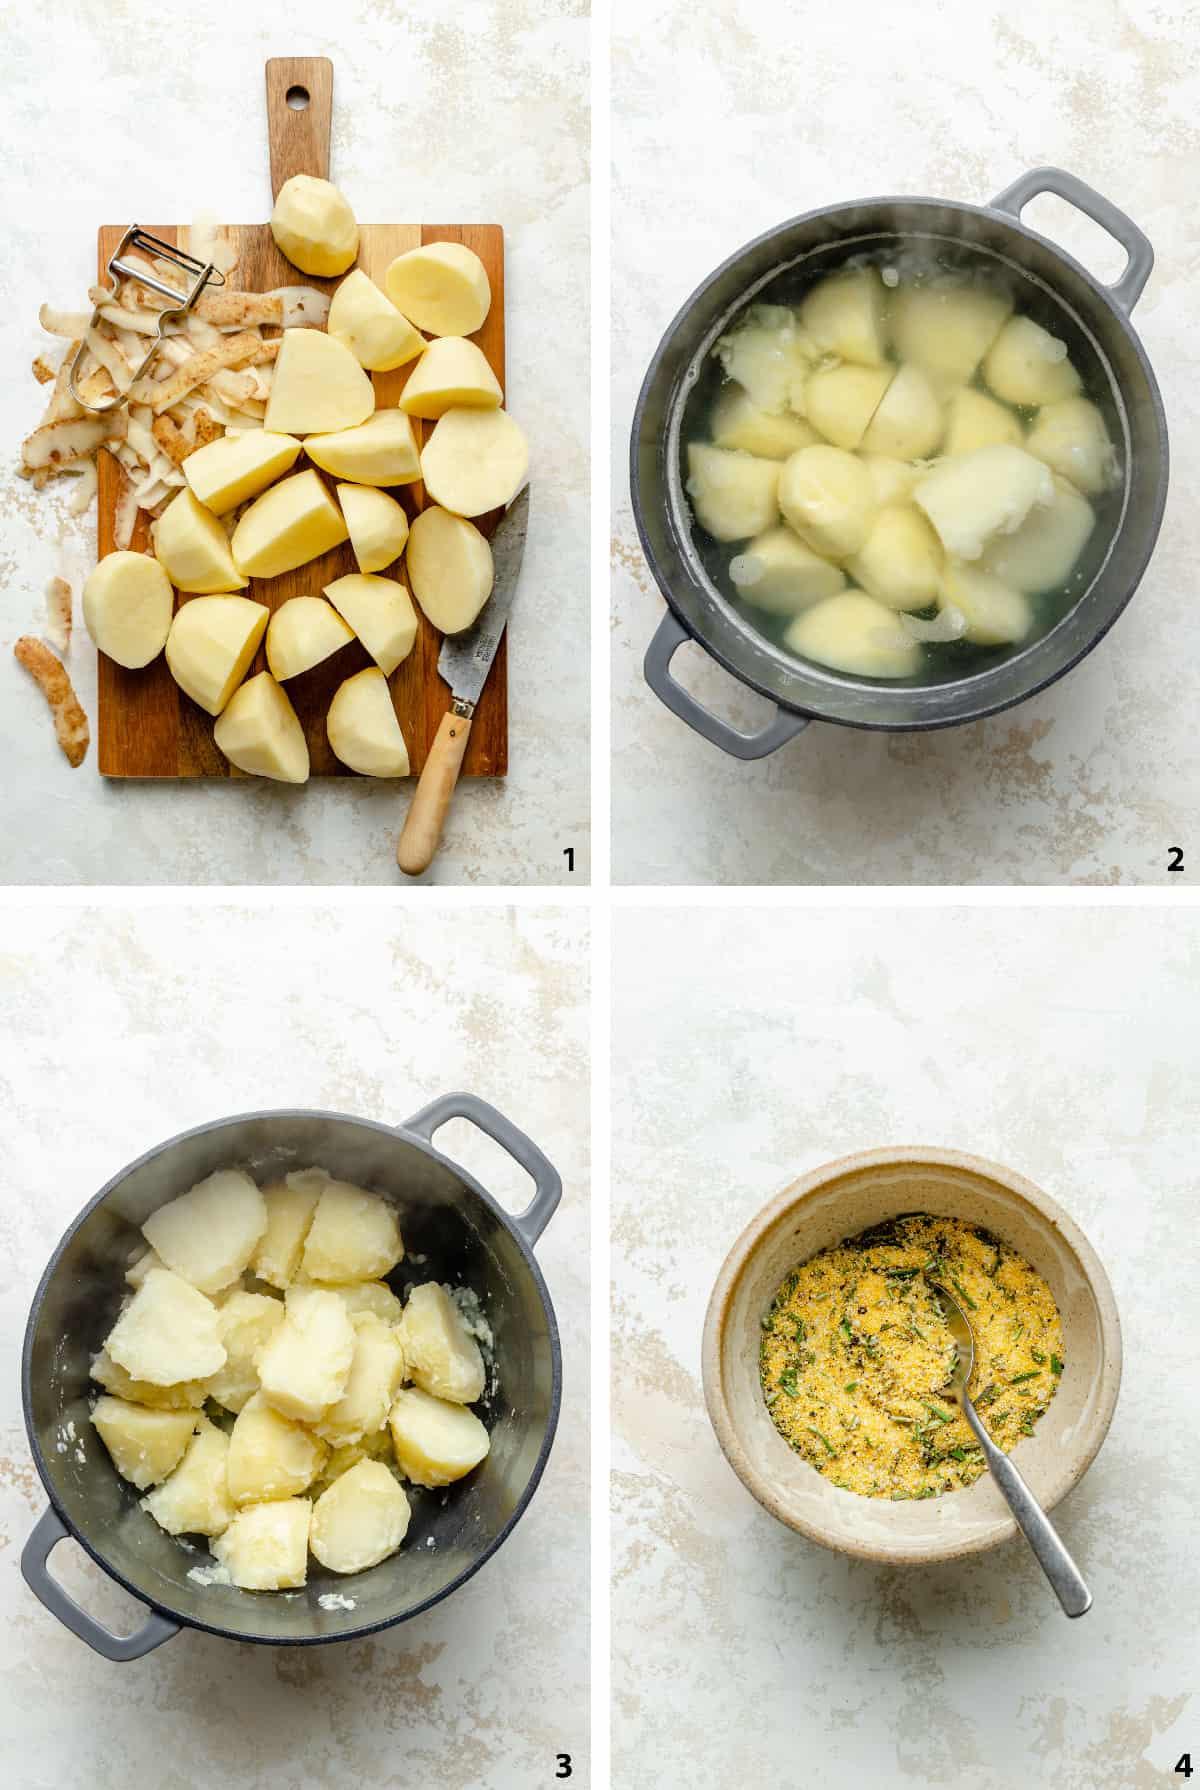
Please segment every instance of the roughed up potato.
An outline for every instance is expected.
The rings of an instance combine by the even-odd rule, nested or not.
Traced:
[[[901,626],[897,616],[874,598],[858,590],[847,590],[808,609],[789,626],[785,639],[790,649],[829,667],[868,678],[894,679],[915,675],[921,664],[920,649]]]
[[[196,1417],[194,1412],[146,1408],[106,1394],[98,1399],[91,1412],[91,1420],[121,1476],[142,1491],[166,1478],[179,1464],[195,1430]]]
[[[168,576],[159,560],[140,552],[116,551],[103,557],[88,576],[83,589],[82,605],[85,624],[97,649],[126,669],[139,669],[150,663],[164,648],[171,624],[175,597]]]
[[[477,1343],[465,1328],[457,1308],[442,1285],[431,1282],[415,1287],[408,1299],[399,1333],[408,1375],[418,1387],[437,1398],[461,1404],[471,1404],[481,1396],[485,1385],[485,1368]]]
[[[474,524],[435,505],[420,512],[411,527],[406,564],[411,593],[430,623],[444,633],[459,633],[472,625],[492,592],[494,574],[492,553],[488,541]]]
[[[414,482],[421,476],[420,457],[410,418],[398,408],[386,408],[378,411],[357,427],[322,434],[305,442],[305,451],[314,463],[337,478],[366,486],[397,486]]]
[[[204,1417],[199,1417],[197,1429],[179,1465],[167,1479],[141,1501],[142,1506],[164,1530],[172,1534],[201,1534],[216,1538],[226,1529],[234,1514],[227,1483],[228,1436]]]
[[[262,1190],[267,1214],[267,1227],[250,1264],[257,1278],[280,1288],[286,1288],[291,1284],[299,1270],[305,1238],[326,1178],[323,1173],[304,1170],[289,1173],[283,1182],[271,1184]]]
[[[1011,644],[1024,638],[1032,626],[1032,612],[1026,595],[1008,587],[998,578],[977,566],[952,559],[947,561],[942,577],[939,601],[942,608],[952,606],[964,616],[967,624],[964,638],[979,646],[997,646]]]
[[[779,507],[788,523],[820,556],[843,560],[858,551],[867,538],[877,507],[872,479],[864,465],[848,452],[831,446],[819,445],[801,450],[785,462],[780,473],[778,492]]]
[[[435,242],[402,253],[391,262],[385,276],[385,287],[394,305],[421,330],[435,336],[467,336],[476,332],[486,320],[492,301],[487,271],[479,257],[463,243]]]
[[[1081,397],[1072,397],[1044,405],[1027,437],[1026,447],[1030,453],[1086,495],[1095,496],[1111,488],[1117,482],[1118,462],[1103,417],[1096,405]]]
[[[118,1318],[103,1347],[110,1358],[134,1379],[166,1386],[206,1378],[223,1366],[227,1353],[220,1340],[215,1305],[188,1281],[168,1270],[152,1270]]]
[[[503,393],[492,368],[478,345],[462,337],[446,336],[433,341],[409,376],[398,404],[407,414],[434,421],[453,407],[497,408],[503,401]]]
[[[821,440],[811,424],[789,412],[774,415],[759,408],[743,388],[731,382],[724,388],[713,409],[711,428],[713,445],[768,459],[783,460],[793,453]]]
[[[405,1477],[417,1485],[432,1488],[448,1485],[468,1474],[486,1457],[490,1445],[488,1433],[480,1419],[467,1407],[435,1398],[417,1387],[401,1389],[393,1404],[389,1420],[397,1464]]]
[[[743,388],[756,408],[775,416],[790,410],[802,415],[806,384],[822,351],[810,335],[800,328],[792,311],[780,306],[757,304],[749,309],[730,332],[717,343],[716,353],[728,378]]]
[[[403,1314],[401,1301],[389,1285],[381,1280],[339,1282],[304,1282],[335,1294],[341,1299],[351,1317],[358,1313],[369,1312],[393,1327],[399,1324]]]
[[[246,673],[265,630],[270,613],[267,607],[244,597],[199,597],[181,606],[174,617],[166,646],[167,665],[180,688],[211,715],[219,715]]]
[[[257,495],[293,465],[301,450],[301,443],[290,435],[269,432],[265,429],[248,429],[223,435],[188,454],[181,469],[196,499],[215,515],[221,516]]]
[[[319,1289],[290,1287],[287,1291],[284,1322],[271,1334],[256,1360],[262,1397],[280,1414],[300,1422],[314,1423],[343,1396],[353,1360],[356,1334],[344,1305],[338,1298]]]
[[[760,534],[778,521],[780,462],[693,441],[688,447],[688,475],[686,488],[696,520],[717,541],[734,541]]]
[[[258,1390],[242,1406],[230,1434],[227,1473],[230,1498],[235,1506],[287,1498],[305,1491],[320,1472],[328,1456],[327,1444],[299,1423],[278,1413]]]
[[[371,1311],[359,1311],[350,1318],[355,1331],[355,1349],[349,1377],[342,1398],[331,1406],[315,1426],[317,1434],[336,1447],[351,1443],[384,1427],[395,1395],[403,1380],[406,1368],[406,1352],[392,1325]]]
[[[219,1170],[152,1213],[142,1226],[143,1235],[169,1268],[206,1294],[212,1295],[231,1285],[248,1265],[266,1228],[267,1216],[263,1196],[252,1178],[239,1169]]]
[[[236,1512],[225,1531],[212,1544],[212,1553],[226,1568],[235,1585],[248,1590],[274,1590],[303,1587],[306,1582],[308,1545],[312,1506],[308,1499],[298,1497],[251,1505]]]
[[[1010,409],[975,388],[964,387],[952,395],[947,407],[947,426],[943,450],[948,457],[959,456],[990,445],[1005,445],[1022,446],[1024,437],[1020,422]]]
[[[1017,447],[1002,444],[981,448],[959,458],[943,460],[916,485],[913,499],[928,516],[948,553],[966,561],[978,559],[991,536],[1016,530],[1034,506],[1048,504],[1053,498],[1053,482],[1048,469],[1029,453]]]
[[[800,308],[800,322],[822,350],[866,367],[880,367],[885,359],[884,289],[878,268],[869,267],[838,272],[823,279],[807,296]]]
[[[261,494],[239,518],[230,543],[236,565],[248,576],[270,578],[296,568],[339,545],[349,537],[343,515],[315,471],[308,469],[290,476]]]
[[[322,331],[304,327],[285,329],[277,358],[264,421],[267,432],[297,435],[351,428],[364,422],[375,410],[373,382],[346,345]]]
[[[774,614],[791,615],[844,588],[847,579],[841,569],[812,551],[788,525],[781,523],[752,540],[730,565],[730,575],[741,597],[756,607]]]
[[[271,615],[266,634],[266,654],[271,674],[280,682],[303,673],[330,656],[354,638],[353,632],[323,597],[299,596],[287,600]]]
[[[893,294],[891,316],[893,341],[900,360],[917,364],[929,377],[937,390],[945,394],[969,381],[1013,310],[1011,298],[992,289],[964,284],[954,280],[932,280],[920,285],[901,285]]]
[[[418,620],[408,592],[397,580],[376,575],[354,573],[344,575],[324,588],[326,596],[385,674],[389,676],[413,649],[418,631]]]
[[[337,486],[337,495],[349,532],[359,570],[364,573],[380,572],[392,564],[404,550],[409,534],[409,522],[403,506],[385,491],[369,486],[342,483]]]
[[[353,211],[342,192],[326,179],[299,173],[286,180],[278,193],[270,220],[271,232],[281,253],[303,273],[322,278],[335,276],[351,266],[358,251],[359,231]]]
[[[226,534],[217,518],[200,503],[189,488],[179,492],[151,525],[151,537],[155,555],[172,584],[180,591],[191,594],[214,594],[241,590],[248,581],[235,564]]]
[[[113,1360],[105,1347],[100,1349],[91,1364],[91,1378],[116,1397],[138,1405],[177,1410],[197,1409],[202,1406],[207,1396],[207,1379],[197,1379],[161,1385],[135,1378]]]
[[[405,1256],[397,1214],[391,1204],[382,1197],[342,1181],[328,1178],[321,1194],[306,1241],[302,1261],[303,1273],[310,1280],[340,1282],[377,1279],[388,1273]]]
[[[817,369],[808,382],[805,399],[807,419],[825,440],[850,452],[860,446],[875,414],[893,381],[893,370],[889,367],[862,367],[847,362],[834,367]]]
[[[936,599],[943,560],[941,545],[925,516],[910,503],[882,508],[861,550],[847,562],[847,570],[861,587],[892,610],[915,611],[931,605]]]
[[[332,1450],[324,1467],[311,1489],[314,1496],[325,1490],[360,1461],[365,1459],[378,1460],[395,1476],[399,1475],[390,1430],[386,1427],[356,1443],[343,1445]]]
[[[1076,394],[1082,389],[1079,375],[1069,359],[1066,345],[1028,316],[1019,315],[1009,318],[983,361],[983,376],[989,388],[999,398],[1012,405],[1035,407]]]
[[[411,1514],[408,1498],[389,1470],[378,1462],[363,1460],[344,1473],[315,1501],[308,1543],[315,1558],[330,1571],[346,1574],[361,1572],[385,1559],[400,1547],[408,1528]]]
[[[407,777],[411,772],[407,746],[397,718],[386,676],[378,667],[369,667],[347,679],[341,684],[331,700],[326,721],[327,735],[331,749],[340,762],[362,775],[378,777]]]
[[[308,781],[310,767],[306,736],[287,695],[268,670],[248,680],[234,694],[213,727],[216,746],[232,764],[245,773],[297,785]]]
[[[420,333],[364,271],[355,269],[346,276],[333,295],[327,321],[327,333],[349,349],[363,368],[375,371],[391,370],[407,363],[421,354],[426,345]]]
[[[226,1351],[226,1362],[207,1382],[208,1395],[228,1411],[239,1413],[258,1390],[257,1355],[284,1318],[284,1306],[279,1299],[237,1288],[225,1297],[217,1311],[218,1333]]]
[[[920,367],[910,365],[899,368],[870,421],[862,440],[863,451],[901,460],[925,458],[935,452],[942,438],[944,421],[941,404],[931,381]]]
[[[155,1267],[166,1267],[166,1265],[152,1248],[146,1248],[128,1267],[125,1274],[126,1281],[132,1287],[140,1286],[148,1273]]]
[[[456,514],[473,517],[507,505],[524,484],[528,471],[528,445],[523,432],[505,410],[455,409],[447,410],[434,427],[420,455],[420,472],[431,500]]]
[[[1054,497],[1049,505],[1033,510],[1014,533],[993,537],[979,565],[1014,590],[1029,593],[1055,589],[1067,581],[1094,527],[1095,515],[1089,502],[1067,481],[1056,476]]]

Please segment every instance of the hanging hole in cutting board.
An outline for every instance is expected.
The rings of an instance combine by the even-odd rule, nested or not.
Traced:
[[[290,109],[299,111],[307,108],[310,102],[310,92],[300,84],[288,89],[286,96],[286,102]]]

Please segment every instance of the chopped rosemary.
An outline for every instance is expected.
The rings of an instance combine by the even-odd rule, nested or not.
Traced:
[[[1062,1360],[1055,1354],[1051,1353],[1050,1362],[1052,1373],[1057,1376],[1062,1374],[1064,1367]]]
[[[843,1316],[840,1327],[849,1341],[854,1341],[854,1333],[847,1317]]]
[[[798,1370],[795,1366],[787,1368],[781,1375],[778,1384],[780,1389],[790,1397],[797,1397],[799,1392],[798,1377]]]
[[[977,1302],[969,1295],[956,1276],[950,1274],[949,1278],[953,1286],[971,1310],[979,1310]]]
[[[823,1445],[830,1456],[836,1456],[836,1451],[824,1435],[820,1431],[810,1427],[808,1432],[819,1440]]]
[[[1046,1363],[1046,1355],[1031,1346],[1029,1351],[1032,1360],[1040,1366]]]
[[[848,1393],[854,1392],[858,1384],[857,1380],[845,1383],[844,1390]]]
[[[1009,1381],[1009,1385],[1017,1385],[1030,1380],[1038,1378],[1040,1370],[1036,1368],[1012,1377]]]

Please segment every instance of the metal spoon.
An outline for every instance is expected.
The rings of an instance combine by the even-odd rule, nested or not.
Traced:
[[[1010,1458],[994,1443],[967,1393],[974,1365],[975,1343],[969,1319],[950,1293],[941,1284],[929,1279],[929,1284],[938,1296],[956,1348],[956,1363],[947,1392],[958,1402],[983,1451],[992,1477],[1003,1495],[1068,1617],[1082,1616],[1091,1606],[1092,1596],[1066,1546]]]

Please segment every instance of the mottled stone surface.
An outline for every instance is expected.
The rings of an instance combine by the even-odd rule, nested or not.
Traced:
[[[181,12],[142,1],[116,10],[99,0],[64,0],[52,7],[26,7],[5,21],[6,252],[0,271],[0,436],[3,440],[0,753],[6,768],[0,812],[0,882],[385,885],[396,881],[395,838],[414,785],[321,780],[302,790],[259,784],[105,784],[90,760],[72,772],[58,751],[41,696],[10,657],[17,636],[42,629],[44,585],[59,572],[79,588],[95,556],[95,517],[66,518],[67,480],[39,494],[13,473],[16,452],[46,401],[26,369],[47,342],[36,321],[42,300],[78,309],[95,274],[96,226],[102,222],[188,220],[204,209],[239,222],[267,218],[270,207],[263,64],[273,54],[327,54],[334,61],[333,173],[363,220],[500,222],[506,230],[508,397],[531,442],[531,533],[510,635],[510,773],[506,780],[468,780],[455,796],[443,850],[425,880],[443,883],[579,883],[588,861],[588,24],[584,0],[483,0],[467,6],[436,0],[417,8],[359,0],[335,7],[299,0],[286,11],[220,0]],[[95,653],[80,626],[69,667],[95,728]],[[561,853],[576,847],[574,876]]]
[[[614,1049],[614,1783],[626,1790],[677,1782],[708,1790],[731,1784],[1050,1790],[1145,1790],[1165,1784],[1185,1747],[1197,1758],[1194,1365],[1200,1338],[1196,1301],[1195,1191],[1200,1039],[1187,1017],[1200,995],[1200,915],[1087,909],[774,911],[736,907],[728,913],[627,911],[616,918]],[[1096,1462],[1054,1517],[1093,1589],[1094,1609],[1068,1622],[1021,1541],[958,1565],[905,1570],[851,1561],[796,1537],[762,1511],[726,1464],[707,1421],[699,1379],[701,1331],[709,1293],[728,1248],[751,1217],[796,1175],[852,1150],[904,1143],[943,1144],[998,1159],[1047,1189],[1080,1224],[1109,1272],[1124,1328],[1124,1381],[1113,1425]]]
[[[251,1790],[430,1784],[442,1790],[516,1790],[553,1780],[558,1751],[586,1759],[588,1714],[587,1069],[586,921],[569,911],[424,913],[418,926],[370,909],[212,907],[5,910],[0,958],[0,1079],[6,1116],[6,1197],[0,1205],[0,1665],[7,1747],[5,1777],[15,1790],[52,1790],[85,1782],[101,1790],[144,1784],[187,1790],[237,1783]],[[27,1311],[46,1259],[71,1218],[109,1176],[145,1148],[193,1123],[258,1106],[306,1105],[399,1121],[437,1094],[458,1087],[480,1092],[531,1134],[564,1175],[564,1202],[537,1249],[563,1330],[565,1395],[559,1434],[541,1486],[517,1528],[482,1572],[430,1613],[363,1641],[302,1650],[242,1645],[186,1630],[141,1662],[112,1666],[91,1653],[40,1606],[19,1576],[19,1552],[46,1500],[28,1452],[19,1399],[19,1354]],[[438,1133],[438,1146],[475,1171],[510,1210],[526,1204],[530,1183],[506,1156],[461,1120]],[[53,1556],[54,1570],[95,1615],[128,1632],[140,1624],[139,1607],[67,1542]]]
[[[613,398],[614,477],[613,598],[614,875],[621,882],[869,884],[1163,883],[1169,844],[1186,843],[1200,760],[1193,726],[1194,570],[1200,540],[1185,471],[1200,442],[1189,191],[1200,145],[1197,104],[1200,28],[1193,8],[1175,3],[1053,0],[1032,10],[848,0],[833,7],[747,9],[731,0],[617,0],[614,61]],[[1159,259],[1135,320],[1164,392],[1177,474],[1156,556],[1132,607],[1096,651],[1062,683],[1004,716],[935,735],[871,735],[817,724],[767,762],[739,765],[691,733],[649,694],[640,663],[664,605],[641,559],[627,495],[627,436],[640,379],[660,336],[696,284],[746,240],[807,209],[874,194],[913,193],[984,203],[1028,168],[1048,162],[1073,171],[1127,211],[1149,236]],[[1099,229],[1055,199],[1036,200],[1025,216],[1107,280],[1120,274],[1124,253]],[[761,725],[771,709],[691,646],[674,661],[682,682],[743,729]]]

